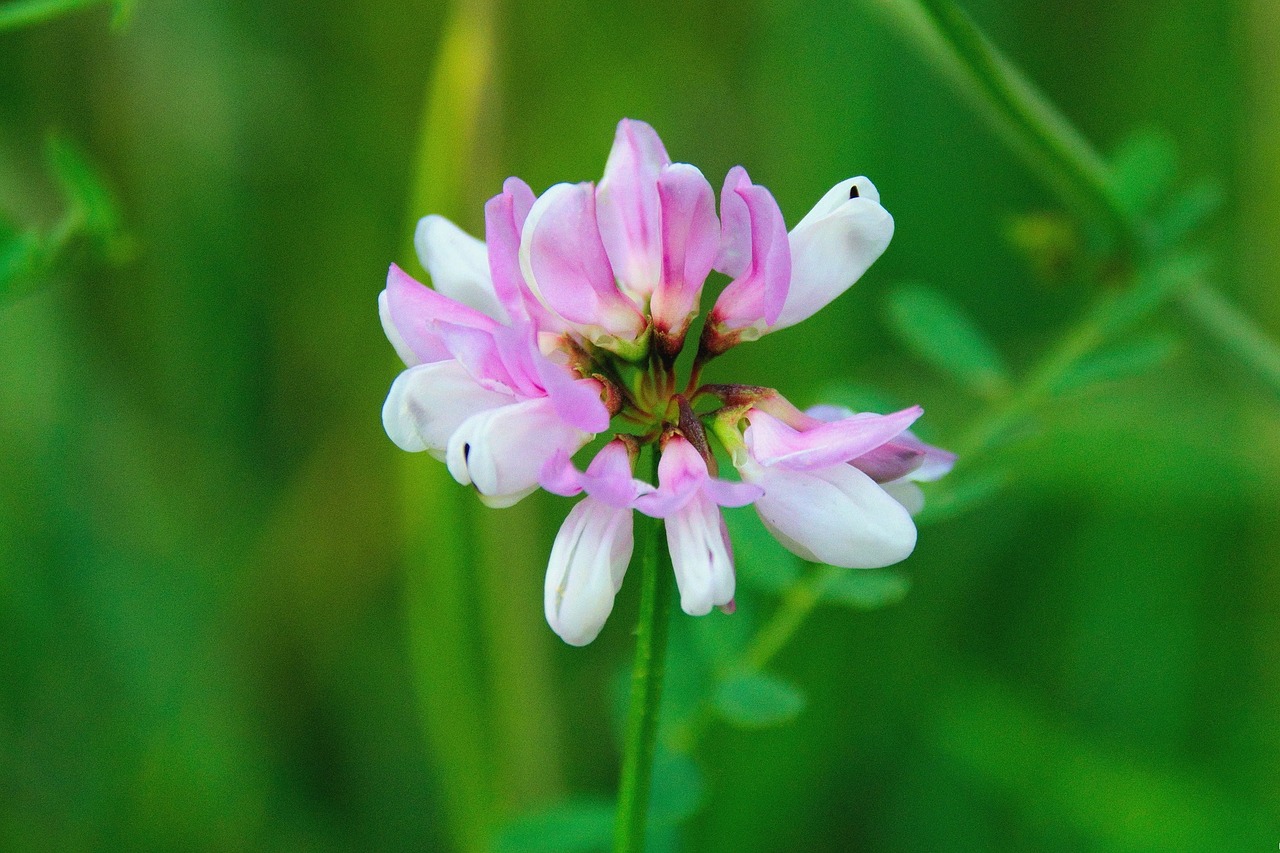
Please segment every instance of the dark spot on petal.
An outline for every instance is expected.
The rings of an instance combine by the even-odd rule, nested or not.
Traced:
[[[859,191],[855,182],[850,188],[849,198],[854,199],[859,197]]]
[[[469,443],[464,443],[463,452],[464,460],[464,464],[469,463],[470,445]]]

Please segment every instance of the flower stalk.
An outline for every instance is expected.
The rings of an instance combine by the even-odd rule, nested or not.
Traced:
[[[631,680],[631,692],[615,829],[614,853],[640,853],[644,850],[653,763],[659,720],[672,597],[673,574],[662,519],[641,517],[641,599]],[[652,453],[652,472],[656,481],[659,455],[655,447]]]

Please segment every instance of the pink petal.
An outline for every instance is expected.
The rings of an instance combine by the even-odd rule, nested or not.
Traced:
[[[681,436],[676,435],[669,439],[663,448],[658,468],[659,488],[653,493],[642,497],[637,503],[639,510],[653,517],[666,518],[677,512],[690,502],[709,478],[706,464],[693,445]]]
[[[721,293],[712,312],[712,320],[723,330],[755,328],[760,333],[776,321],[786,299],[790,279],[791,259],[785,224],[781,212],[771,194],[763,187],[749,183],[744,170],[733,188],[729,182],[734,176],[732,170],[722,195],[723,236],[719,261],[722,269],[741,269],[734,281]],[[743,245],[749,246],[749,262],[742,268]],[[743,236],[744,224],[743,207],[745,211],[746,237]]]
[[[571,425],[588,432],[599,433],[607,429],[610,419],[608,411],[601,398],[602,387],[598,380],[577,378],[570,368],[555,363],[539,353],[533,358],[540,382],[561,417]]]
[[[557,495],[570,496],[586,491],[588,495],[610,506],[618,508],[632,508],[639,496],[654,491],[652,486],[633,477],[630,455],[623,441],[615,440],[606,444],[597,454],[584,473],[573,466],[568,453],[562,451],[553,456],[544,466],[538,481],[544,489]]]
[[[870,451],[900,434],[924,412],[917,406],[890,415],[860,414],[835,422],[825,423],[805,431],[796,430],[764,412],[753,410],[748,414],[750,425],[743,436],[755,460],[766,467],[777,465],[793,470],[811,470],[845,462]]]
[[[402,345],[415,355],[420,363],[427,363],[452,357],[440,336],[441,323],[462,327],[488,331],[498,327],[496,321],[481,312],[450,299],[418,282],[393,263],[389,270],[386,289],[386,318],[398,336]]]
[[[682,333],[696,312],[704,283],[714,264],[719,246],[720,227],[715,212],[714,192],[700,171],[689,164],[674,164],[663,169],[657,185],[661,206],[662,248],[662,279],[652,298],[651,311],[656,327],[666,332]]]
[[[527,184],[518,178],[512,177],[504,181],[503,192],[489,200],[485,205],[486,239],[489,265],[495,291],[499,301],[515,323],[530,322],[539,330],[564,331],[564,324],[552,315],[535,298],[525,282],[520,265],[519,254],[521,234],[527,216],[535,201],[535,196]]]
[[[623,119],[619,124],[603,176],[596,191],[597,215],[601,237],[614,271],[625,288],[642,304],[658,283],[661,270],[662,250],[659,201],[657,183],[659,172],[670,160],[660,139],[651,126],[641,121]]]
[[[618,290],[596,221],[595,201],[591,183],[561,184],[551,187],[535,203],[523,230],[520,256],[525,278],[537,298],[553,312],[590,335],[604,333],[626,340],[634,340],[644,330],[645,321],[633,302]]]

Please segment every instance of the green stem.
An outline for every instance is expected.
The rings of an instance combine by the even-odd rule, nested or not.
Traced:
[[[953,0],[864,0],[879,11],[981,111],[1010,144],[1065,200],[1076,202],[1106,226],[1112,238],[1141,257],[1150,249],[1150,225],[1131,211],[1116,192],[1109,167],[1099,153],[1036,87],[1005,57]],[[1177,301],[1185,314],[1272,389],[1279,387],[1280,346],[1216,291],[1203,284],[1195,292]]]
[[[768,622],[761,629],[743,654],[744,668],[750,671],[761,671],[785,646],[804,623],[821,600],[824,589],[832,578],[846,570],[827,565],[816,565],[812,571],[787,591],[781,603]]]
[[[1233,353],[1242,362],[1252,366],[1257,377],[1262,380],[1273,393],[1280,397],[1280,349],[1253,321],[1213,288],[1202,285],[1190,288],[1181,294],[1179,302],[1184,311],[1197,321],[1206,334],[1223,348]]]
[[[952,0],[865,0],[878,10],[988,119],[1014,149],[1065,198],[1084,206],[1089,213],[1103,220],[1115,236],[1128,243],[1139,241],[1142,227],[1113,189],[1110,171],[1104,159],[1042,93],[1011,63]]]
[[[615,853],[640,853],[644,850],[653,760],[657,735],[674,577],[666,542],[664,524],[660,521],[640,514],[642,553],[641,600],[634,661],[632,667],[630,704],[620,785],[614,847]],[[652,451],[655,480],[659,455],[656,447]]]

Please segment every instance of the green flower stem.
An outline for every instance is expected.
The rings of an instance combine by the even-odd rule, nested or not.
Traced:
[[[879,11],[988,119],[1002,136],[1063,199],[1075,204],[1106,227],[1114,240],[1141,258],[1150,247],[1150,225],[1130,211],[1115,190],[1110,169],[1099,153],[996,47],[953,0],[863,0]],[[1177,301],[1186,315],[1272,389],[1280,388],[1280,346],[1217,291],[1204,284]]]
[[[674,578],[666,542],[664,525],[660,520],[638,515],[641,546],[641,600],[634,661],[632,669],[630,705],[625,743],[615,830],[614,853],[640,853],[644,850],[653,760],[657,735]],[[656,447],[652,451],[655,482],[659,455]]]

